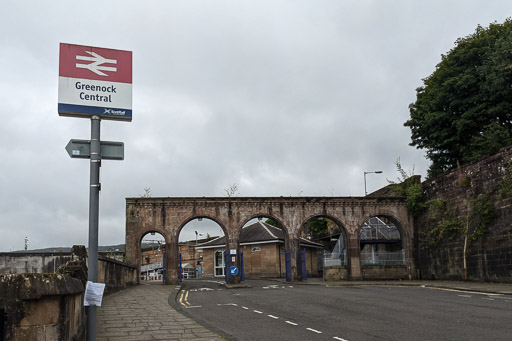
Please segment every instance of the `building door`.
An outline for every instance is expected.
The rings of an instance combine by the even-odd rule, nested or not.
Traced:
[[[225,273],[224,270],[225,265],[224,258],[223,250],[216,250],[214,254],[214,273],[216,277],[219,276],[224,276]]]

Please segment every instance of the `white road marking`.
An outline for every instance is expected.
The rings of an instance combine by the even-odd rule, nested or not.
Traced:
[[[248,310],[250,308],[243,306],[242,307],[242,308]]]
[[[186,306],[185,308],[187,309],[192,308],[199,308],[203,306]]]
[[[348,340],[338,337],[334,337],[332,338],[340,341],[348,341]]]
[[[262,288],[264,289],[278,289],[278,285],[269,285],[271,286],[266,286]]]
[[[221,284],[222,286],[223,282],[221,281],[216,281],[208,280],[205,282],[212,283]]]
[[[473,291],[458,289],[445,288],[431,287],[425,287],[428,289],[444,291],[455,292],[461,292],[469,294],[481,295],[492,296],[503,296],[503,294],[492,293],[484,292]]]
[[[299,324],[289,321],[284,321],[287,323],[292,325],[296,326]]]
[[[473,297],[470,295],[458,295],[456,296],[468,298]]]
[[[272,318],[275,319],[279,319],[279,317],[271,315],[267,315],[267,316]]]
[[[310,328],[305,328],[308,330],[318,334],[320,334],[323,332]]]
[[[253,310],[253,312],[260,314],[262,314],[262,312],[257,310]]]

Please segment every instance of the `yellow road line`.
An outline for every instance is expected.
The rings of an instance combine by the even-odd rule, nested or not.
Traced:
[[[190,302],[189,304],[188,299],[189,291],[186,291],[185,296],[185,304],[189,305],[190,307]]]

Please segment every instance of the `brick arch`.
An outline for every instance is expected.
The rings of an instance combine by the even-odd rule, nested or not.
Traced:
[[[319,216],[329,217],[339,225],[345,233],[347,253],[350,265],[350,278],[355,279],[361,278],[359,254],[359,228],[367,217],[380,215],[389,216],[399,221],[407,240],[406,253],[412,256],[412,250],[414,234],[412,217],[408,215],[403,198],[383,197],[231,197],[186,197],[171,197],[167,198],[126,198],[126,257],[133,262],[137,259],[134,254],[137,250],[137,238],[143,231],[152,229],[160,232],[166,239],[166,246],[170,252],[167,253],[167,283],[177,282],[177,258],[171,255],[177,254],[179,233],[184,225],[195,218],[202,217],[215,221],[223,229],[230,248],[237,248],[239,244],[239,233],[243,225],[249,220],[259,216],[270,217],[281,223],[289,239],[288,246],[292,253],[298,254],[298,238],[301,227],[310,217]],[[292,260],[293,277],[297,278],[296,260]],[[408,265],[414,275],[414,263],[411,256]],[[235,283],[240,280],[235,276],[231,278]]]

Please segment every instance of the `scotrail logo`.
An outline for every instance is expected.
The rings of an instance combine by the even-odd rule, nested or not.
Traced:
[[[113,59],[109,59],[105,58],[98,54],[92,51],[84,51],[92,56],[86,56],[76,55],[76,60],[92,61],[92,63],[86,64],[82,64],[76,63],[76,68],[83,68],[88,69],[98,75],[103,76],[109,76],[101,71],[109,71],[116,72],[118,68],[109,66],[104,66],[101,64],[117,64],[117,60]]]
[[[102,114],[110,115],[123,116],[127,113],[126,112],[125,110],[116,110],[112,109],[104,108],[104,113]]]

